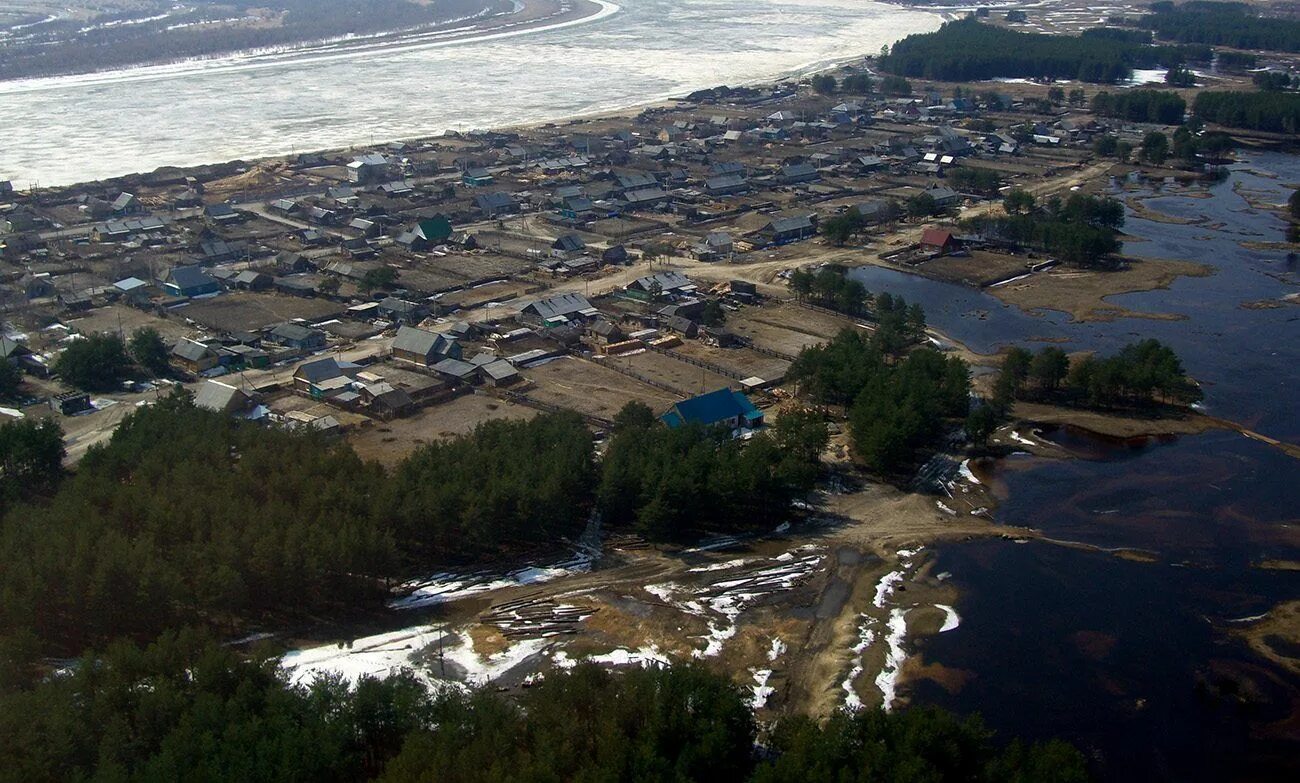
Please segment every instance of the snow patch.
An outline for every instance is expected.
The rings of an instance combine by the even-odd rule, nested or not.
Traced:
[[[891,611],[886,639],[888,647],[885,664],[874,682],[882,695],[882,706],[887,711],[891,711],[897,696],[897,682],[901,667],[906,658],[903,642],[906,635],[906,618],[907,609],[896,608]]]
[[[1032,441],[1024,437],[1014,430],[1010,432],[1010,437],[1015,441],[1021,444],[1031,446],[1037,445]]]
[[[548,565],[532,565],[503,574],[484,572],[461,574],[445,572],[435,574],[425,579],[406,583],[398,589],[406,594],[389,602],[389,607],[396,609],[415,609],[449,602],[500,589],[547,582],[569,575],[591,571],[593,560],[591,553],[576,553],[572,558]]]
[[[953,607],[948,605],[936,604],[936,608],[945,612],[945,619],[943,625],[939,628],[939,633],[945,633],[959,627],[960,623],[960,617]]]
[[[768,699],[775,689],[767,684],[772,674],[772,670],[762,669],[752,669],[750,670],[754,677],[755,684],[751,686],[752,696],[750,703],[751,709],[760,709],[765,707]]]

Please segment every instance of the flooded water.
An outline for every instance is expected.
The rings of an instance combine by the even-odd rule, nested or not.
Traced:
[[[1267,725],[1286,718],[1295,697],[1295,680],[1264,670],[1243,643],[1227,634],[1229,610],[1250,616],[1265,612],[1273,599],[1295,596],[1295,578],[1274,572],[1190,568],[1130,562],[1105,554],[1039,543],[1019,545],[988,541],[945,547],[936,562],[962,591],[960,629],[924,640],[919,654],[965,676],[964,685],[954,693],[932,681],[920,681],[912,690],[914,700],[965,711],[978,710],[995,731],[1038,739],[1064,737],[1085,752],[1102,781],[1163,781],[1294,780],[1300,769],[1296,738]],[[1219,610],[1206,616],[1207,605]]]
[[[1118,295],[1107,300],[1132,311],[1181,315],[1187,320],[1118,319],[1111,322],[1076,322],[1059,311],[1026,312],[1003,303],[987,292],[876,267],[863,267],[852,274],[871,290],[887,290],[923,304],[930,323],[981,354],[1018,344],[1035,350],[1043,340],[1063,341],[1065,350],[1094,350],[1110,353],[1133,341],[1154,337],[1175,348],[1190,374],[1204,385],[1207,412],[1242,423],[1270,436],[1300,442],[1300,308],[1290,304],[1264,310],[1241,306],[1300,292],[1300,272],[1284,250],[1247,250],[1241,242],[1283,242],[1286,224],[1274,214],[1253,208],[1241,194],[1272,203],[1283,203],[1300,180],[1300,157],[1258,152],[1234,167],[1228,180],[1210,188],[1211,199],[1169,194],[1145,202],[1154,210],[1203,222],[1193,225],[1156,222],[1128,213],[1125,232],[1140,241],[1126,242],[1124,252],[1135,257],[1189,260],[1215,267],[1211,277],[1177,279],[1169,289]]]
[[[1203,781],[1296,779],[1300,772],[1300,740],[1288,718],[1300,702],[1300,680],[1253,654],[1235,632],[1279,602],[1300,597],[1300,573],[1260,568],[1269,560],[1300,560],[1300,462],[1274,448],[1231,431],[1189,437],[1111,441],[1064,429],[1040,432],[1080,457],[1071,461],[1016,457],[1004,460],[988,477],[1005,500],[995,516],[1003,523],[1029,526],[1062,543],[986,541],[939,547],[936,572],[948,571],[960,591],[960,629],[918,642],[923,659],[950,669],[943,677],[916,681],[912,699],[983,714],[994,729],[1037,737],[1061,736],[1083,747],[1103,780]],[[1282,251],[1248,250],[1241,242],[1281,242],[1285,225],[1278,217],[1252,207],[1244,197],[1281,204],[1300,180],[1300,158],[1254,153],[1203,199],[1180,188],[1146,192],[1148,208],[1196,222],[1178,225],[1128,216],[1126,252],[1138,257],[1194,260],[1216,268],[1211,277],[1178,279],[1170,289],[1116,296],[1109,301],[1136,311],[1183,314],[1187,320],[1120,319],[1110,323],[1074,323],[1062,312],[1025,313],[982,292],[879,269],[854,272],[872,290],[888,290],[924,304],[932,324],[981,353],[1051,338],[1070,350],[1113,351],[1134,340],[1154,336],[1177,350],[1190,373],[1205,385],[1207,410],[1285,440],[1300,441],[1300,308],[1252,309],[1240,305],[1295,293],[1300,279]]]
[[[713,86],[765,80],[873,52],[909,34],[938,28],[938,15],[858,0],[617,0],[594,21],[524,34],[485,36],[478,40],[401,45],[357,53],[239,58],[121,72],[0,84],[4,121],[0,126],[0,177],[19,184],[65,184],[175,165],[185,165],[340,147],[461,130],[535,122],[626,107]]]

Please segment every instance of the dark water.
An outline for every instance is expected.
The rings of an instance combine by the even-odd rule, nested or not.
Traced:
[[[1234,166],[1227,180],[1208,189],[1212,198],[1196,198],[1180,187],[1145,203],[1158,211],[1202,222],[1195,225],[1161,223],[1139,218],[1129,211],[1124,231],[1139,240],[1125,243],[1125,253],[1135,257],[1189,260],[1215,267],[1214,276],[1178,279],[1169,289],[1112,296],[1107,301],[1134,311],[1186,316],[1178,321],[1126,318],[1104,323],[1075,323],[1062,311],[1023,312],[985,292],[877,267],[854,270],[853,275],[871,290],[886,290],[922,304],[931,324],[980,353],[990,353],[1017,343],[1034,349],[1042,339],[1061,341],[1067,350],[1096,350],[1109,354],[1136,340],[1154,336],[1177,350],[1189,372],[1205,386],[1207,411],[1279,438],[1300,442],[1300,306],[1288,305],[1272,309],[1243,308],[1242,304],[1276,299],[1300,290],[1300,272],[1284,251],[1247,250],[1241,242],[1282,242],[1286,224],[1274,214],[1252,208],[1242,194],[1271,203],[1282,203],[1300,181],[1300,157],[1258,152],[1246,162]],[[1276,178],[1260,176],[1257,171],[1273,172]]]
[[[1011,457],[994,468],[990,479],[1004,499],[998,521],[1037,528],[1061,543],[986,541],[940,546],[936,572],[948,571],[961,591],[959,629],[918,642],[922,658],[957,672],[913,684],[912,699],[983,714],[992,727],[1010,734],[1066,738],[1085,750],[1103,781],[1300,780],[1300,721],[1282,722],[1300,707],[1300,680],[1256,655],[1233,632],[1246,624],[1231,622],[1263,614],[1281,601],[1300,598],[1300,573],[1258,568],[1267,559],[1300,560],[1300,460],[1233,432],[1120,442],[1059,429],[1042,434],[1079,455],[1074,461]],[[853,273],[870,289],[890,291],[922,303],[932,324],[980,353],[1051,338],[1070,350],[1113,351],[1136,339],[1155,337],[1172,346],[1205,389],[1207,410],[1275,437],[1300,443],[1300,306],[1253,310],[1240,305],[1300,291],[1300,279],[1283,252],[1246,250],[1241,241],[1280,242],[1286,224],[1275,216],[1252,208],[1241,194],[1280,204],[1300,180],[1300,158],[1258,153],[1200,199],[1175,186],[1147,201],[1151,209],[1197,221],[1195,225],[1165,224],[1128,216],[1126,252],[1139,257],[1184,259],[1212,265],[1213,277],[1179,279],[1167,290],[1121,295],[1110,300],[1132,310],[1188,316],[1175,322],[1125,317],[1110,323],[1074,323],[1062,312],[1025,313],[978,291],[874,267]],[[1139,562],[1117,556],[1120,549],[1153,561]]]
[[[921,642],[922,658],[971,675],[956,694],[926,679],[912,686],[913,700],[963,711],[979,711],[994,730],[1033,739],[1062,737],[1083,750],[1098,778],[1105,781],[1170,781],[1295,780],[1300,773],[1296,739],[1263,735],[1269,724],[1285,719],[1295,694],[1296,681],[1262,668],[1244,644],[1227,635],[1219,615],[1204,617],[1201,606],[1231,607],[1248,615],[1262,613],[1273,599],[1295,596],[1295,580],[1276,573],[1238,570],[1203,570],[1128,562],[1109,555],[1038,543],[1020,545],[987,541],[944,548],[938,556],[938,569],[949,571],[963,592],[960,628]]]

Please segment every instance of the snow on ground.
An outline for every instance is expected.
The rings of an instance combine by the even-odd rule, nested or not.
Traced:
[[[589,662],[597,665],[620,666],[635,665],[643,667],[656,666],[667,666],[670,662],[666,655],[660,652],[655,644],[635,650],[616,649],[604,654],[587,656],[580,659],[571,658],[566,651],[558,651],[553,657],[553,662],[556,667],[562,669],[571,669],[581,662]]]
[[[697,658],[714,657],[720,653],[726,641],[735,635],[737,618],[747,607],[760,598],[776,592],[790,589],[805,579],[823,561],[823,555],[805,546],[796,551],[806,552],[787,559],[773,558],[766,567],[729,574],[726,578],[703,586],[698,592],[699,600],[719,618],[710,620],[705,647],[692,653]]]
[[[448,602],[499,589],[546,582],[568,575],[589,572],[594,558],[585,552],[578,553],[566,560],[548,565],[532,565],[503,574],[480,572],[461,574],[446,572],[434,574],[426,579],[408,582],[398,589],[406,594],[389,602],[390,609],[415,609]]]
[[[902,645],[906,632],[906,608],[891,608],[884,641],[888,646],[885,665],[875,679],[876,686],[881,690],[884,707],[888,710],[895,697],[898,668],[906,657]],[[860,619],[858,643],[853,646],[854,663],[840,685],[845,692],[845,706],[851,709],[861,708],[863,703],[853,684],[864,671],[863,655],[876,641],[879,621],[875,616],[863,613]],[[898,550],[900,568],[883,575],[877,584],[873,605],[877,610],[884,610],[890,598],[895,594],[905,575],[914,565],[913,559],[922,549]],[[950,630],[949,623],[955,628],[957,620],[956,612],[950,607],[940,607],[950,614],[945,621],[943,630]]]
[[[1012,430],[1010,433],[1010,437],[1018,443],[1025,445],[1032,446],[1036,445],[1034,442],[1022,436],[1016,431]]]
[[[1151,83],[1157,83],[1164,84],[1167,72],[1167,69],[1161,68],[1155,69],[1134,69],[1131,78],[1126,82],[1122,82],[1123,86],[1138,86]]]
[[[482,685],[494,680],[541,653],[551,643],[544,639],[528,639],[519,641],[497,654],[483,657],[473,651],[473,641],[468,632],[462,631],[456,633],[460,643],[452,647],[443,649],[442,656],[446,661],[454,664],[464,672],[464,682],[473,685]],[[429,670],[439,670],[439,663],[435,660],[429,663]]]
[[[723,562],[711,564],[688,569],[689,573],[699,573],[733,569],[745,565],[749,560],[742,558]]]
[[[969,466],[970,459],[966,459],[960,464],[959,469],[960,475],[972,484],[980,485],[982,482],[974,475]]]
[[[292,651],[280,659],[293,684],[308,684],[319,675],[338,676],[353,686],[363,676],[383,678],[405,671],[410,672],[432,689],[484,684],[494,680],[542,652],[551,642],[544,639],[523,639],[495,655],[481,656],[474,651],[472,639],[467,631],[448,632],[444,626],[422,625],[353,640]],[[435,651],[440,639],[443,644]]]
[[[943,624],[939,630],[939,633],[944,633],[956,629],[960,623],[960,617],[953,607],[948,605],[936,604],[936,608],[945,612],[945,619]]]
[[[903,642],[906,635],[906,618],[907,609],[895,608],[891,611],[886,639],[888,647],[885,664],[874,682],[882,695],[882,706],[886,711],[890,711],[896,698],[897,679],[902,665],[906,658]]]
[[[769,669],[751,669],[755,684],[751,686],[752,696],[750,703],[751,709],[762,709],[766,704],[768,699],[776,690],[767,684],[773,672]]]
[[[851,709],[859,709],[864,705],[854,687],[854,683],[864,670],[862,656],[875,641],[875,633],[872,627],[876,620],[869,615],[863,614],[861,618],[861,623],[859,627],[859,641],[852,649],[856,656],[854,664],[841,685],[846,694],[845,706]]]
[[[336,675],[353,685],[363,676],[386,677],[404,670],[414,668],[411,658],[418,651],[436,642],[443,632],[440,626],[423,625],[358,639],[347,643],[339,643],[293,651],[282,657],[281,664],[287,671],[293,684],[308,684],[319,675]]]

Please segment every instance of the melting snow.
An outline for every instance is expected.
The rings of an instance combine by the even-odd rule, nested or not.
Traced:
[[[1037,445],[1032,441],[1024,437],[1014,430],[1010,432],[1010,437],[1015,441],[1024,445],[1032,446]]]
[[[970,469],[969,464],[969,459],[962,461],[959,467],[959,471],[963,478],[974,484],[979,485],[982,483],[973,473]]]
[[[882,706],[886,711],[890,711],[896,698],[897,681],[901,667],[907,656],[902,646],[906,633],[906,609],[896,608],[891,611],[886,640],[888,647],[884,666],[874,682],[882,695]]]
[[[589,554],[580,553],[567,560],[544,566],[529,566],[504,574],[494,574],[483,572],[466,574],[438,573],[426,579],[405,583],[400,589],[408,594],[388,602],[391,609],[414,609],[453,601],[490,591],[512,587],[547,582],[568,575],[590,571],[593,560]]]
[[[756,709],[763,708],[766,704],[768,699],[775,689],[766,685],[772,674],[772,670],[751,669],[755,683],[751,688],[753,695],[750,702],[751,708]]]
[[[748,562],[746,559],[741,558],[719,563],[715,563],[703,566],[687,569],[692,573],[708,572],[733,569],[742,566]]]
[[[960,623],[960,617],[953,607],[948,605],[936,604],[936,608],[945,612],[945,619],[943,624],[939,630],[939,633],[944,633],[956,629]]]

